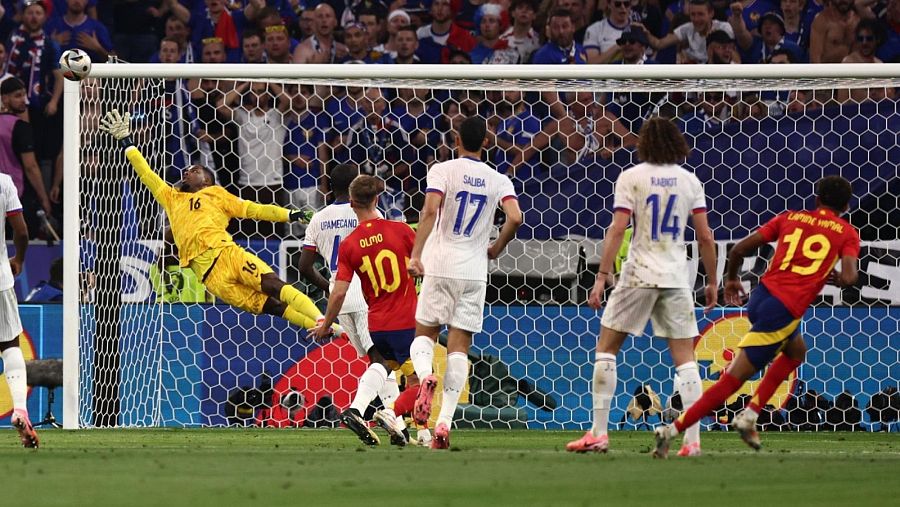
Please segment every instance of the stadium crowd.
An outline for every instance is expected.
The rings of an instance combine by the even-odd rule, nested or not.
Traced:
[[[115,59],[130,62],[279,63],[650,64],[657,63],[712,64],[819,62],[896,62],[900,57],[900,0],[745,0],[732,3],[721,0],[496,0],[120,0],[1,0],[0,5],[0,58],[6,75],[18,78],[2,88],[4,110],[23,120],[4,123],[4,171],[18,172],[19,193],[24,195],[31,231],[41,231],[44,216],[59,218],[62,177],[61,79],[56,62],[61,51],[78,47],[87,51],[95,63]],[[360,162],[365,172],[384,176],[389,188],[382,206],[399,214],[417,210],[428,165],[451,156],[453,123],[474,112],[489,118],[492,131],[489,161],[514,178],[521,191],[527,181],[537,182],[537,192],[554,167],[589,164],[598,157],[609,159],[616,150],[635,146],[637,129],[651,113],[677,117],[682,129],[692,134],[721,128],[741,119],[818,108],[850,99],[859,102],[894,95],[894,90],[858,90],[821,96],[811,92],[744,94],[713,92],[676,97],[643,93],[567,94],[446,92],[433,90],[300,87],[290,85],[196,80],[165,82],[164,101],[168,118],[166,178],[173,182],[190,163],[202,163],[216,169],[220,183],[233,192],[260,201],[319,208],[328,190],[323,163]],[[41,135],[27,135],[23,122]]]

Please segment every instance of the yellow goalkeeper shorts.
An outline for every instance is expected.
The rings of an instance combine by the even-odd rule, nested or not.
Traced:
[[[231,305],[256,314],[261,314],[265,303],[269,297],[261,291],[261,276],[274,272],[272,268],[256,256],[235,245],[225,247],[218,256],[206,276],[204,283],[209,291],[224,302]]]

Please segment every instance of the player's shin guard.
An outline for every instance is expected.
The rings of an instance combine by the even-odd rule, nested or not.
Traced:
[[[458,404],[459,397],[465,385],[468,375],[468,359],[466,354],[461,352],[454,352],[447,355],[447,367],[443,381],[443,393],[442,404],[438,419],[436,424],[445,423],[449,427],[452,425],[454,413]]]
[[[378,396],[385,408],[393,411],[396,401],[399,395],[399,390],[396,377],[396,372],[390,372],[387,377],[382,388],[378,391]]]
[[[370,365],[360,378],[356,394],[349,408],[356,409],[359,415],[364,414],[369,405],[375,398],[383,387],[387,377],[388,373],[384,366],[378,363]]]
[[[410,345],[410,358],[413,364],[417,376],[421,380],[433,373],[433,364],[434,348],[435,342],[426,336],[417,336]]]
[[[316,321],[299,312],[290,306],[286,306],[282,318],[301,328],[308,329],[315,327]]]
[[[790,374],[799,367],[802,362],[791,358],[781,352],[770,366],[763,377],[758,387],[747,408],[759,414],[761,410],[768,402],[782,383],[789,378]]]
[[[682,402],[684,411],[688,410],[699,400],[703,393],[702,388],[702,383],[698,366],[696,362],[691,361],[676,368],[678,381],[677,386]],[[689,427],[685,433],[684,444],[690,444],[699,443],[700,438],[699,433],[700,429],[699,422]]]
[[[595,438],[607,434],[611,401],[615,393],[617,381],[616,355],[607,353],[596,353],[594,367],[592,388],[593,410],[593,421],[591,432]]]
[[[680,433],[697,423],[704,417],[720,406],[732,395],[740,388],[743,382],[737,378],[732,376],[726,372],[722,374],[721,378],[712,386],[694,403],[692,407],[683,413],[675,422],[673,427]]]
[[[2,352],[4,372],[12,399],[14,409],[22,411],[27,415],[27,392],[26,367],[24,357],[20,347],[10,347]]]

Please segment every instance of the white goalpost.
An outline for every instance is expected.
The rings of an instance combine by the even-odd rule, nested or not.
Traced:
[[[888,426],[879,396],[900,381],[900,174],[900,64],[495,66],[395,65],[95,64],[89,78],[64,87],[64,358],[63,423],[65,428],[140,426],[334,426],[327,407],[345,408],[365,363],[346,343],[307,344],[303,332],[280,318],[252,315],[214,300],[192,274],[171,264],[163,232],[168,221],[112,139],[96,130],[101,116],[112,108],[132,113],[134,140],[155,171],[172,184],[189,164],[205,164],[228,191],[259,202],[317,209],[327,204],[328,172],[336,163],[351,163],[386,180],[388,190],[379,205],[386,216],[415,222],[429,165],[453,155],[452,128],[464,115],[481,114],[492,132],[486,162],[513,176],[526,219],[519,236],[491,267],[484,331],[474,339],[469,383],[455,417],[461,427],[576,429],[590,424],[590,368],[600,317],[585,304],[611,214],[613,182],[620,172],[638,161],[634,149],[640,124],[652,115],[670,117],[686,133],[693,151],[685,166],[694,171],[706,187],[719,258],[720,281],[728,248],[777,213],[813,205],[814,183],[824,175],[839,174],[850,180],[855,192],[849,219],[863,234],[859,286],[845,289],[827,286],[803,322],[810,359],[775,396],[768,416],[773,428],[877,430]],[[619,361],[619,384],[610,419],[624,428],[639,428],[671,414],[662,408],[677,402],[664,345],[648,333],[628,341]],[[298,270],[303,229],[244,220],[229,227],[238,243],[271,265],[276,274],[323,304],[322,296]],[[721,307],[704,317],[697,304],[702,332],[694,347],[706,387],[719,377],[748,323],[740,308]],[[739,270],[747,287],[756,285],[773,250],[764,247]],[[704,280],[695,247],[688,248],[700,298]],[[332,260],[324,258],[315,267],[326,275]],[[444,371],[438,350],[436,373]],[[755,380],[739,395],[751,394]]]

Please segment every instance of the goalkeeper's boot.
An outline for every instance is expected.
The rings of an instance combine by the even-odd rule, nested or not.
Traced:
[[[761,449],[761,443],[759,435],[756,428],[756,424],[757,418],[755,413],[749,410],[745,409],[736,415],[731,424],[739,434],[742,440],[749,446],[757,451]]]
[[[702,453],[700,445],[700,442],[694,442],[689,444],[685,443],[681,448],[677,454],[680,457],[696,457],[701,456]]]
[[[409,442],[408,432],[405,427],[393,412],[393,410],[387,409],[375,412],[373,418],[377,424],[387,432],[390,436],[390,443],[395,446],[402,447],[406,446]]]
[[[32,448],[37,449],[39,446],[39,441],[38,436],[28,418],[27,413],[21,410],[15,410],[11,418],[11,422],[17,431],[19,435],[22,445],[26,448]]]
[[[582,437],[574,441],[569,442],[566,446],[566,450],[570,452],[584,453],[589,452],[597,452],[606,453],[608,450],[608,435],[602,435],[598,437],[593,436],[592,431],[587,431]]]
[[[668,456],[668,452],[675,435],[674,427],[671,425],[661,425],[654,428],[655,444],[652,454],[654,458],[666,459]]]
[[[424,377],[420,386],[418,394],[416,398],[413,410],[413,418],[418,425],[426,425],[431,414],[432,402],[437,385],[437,377],[433,374]]]
[[[448,425],[445,423],[438,423],[435,428],[433,438],[431,444],[431,449],[449,449],[450,445],[450,433]]]
[[[341,413],[340,420],[345,426],[356,434],[363,443],[369,446],[376,446],[381,443],[376,433],[369,427],[367,423],[354,408],[349,408]]]

